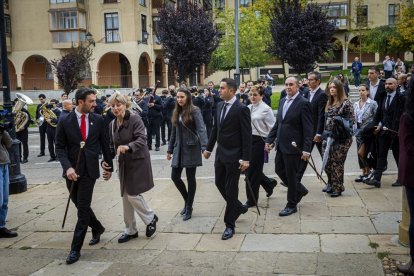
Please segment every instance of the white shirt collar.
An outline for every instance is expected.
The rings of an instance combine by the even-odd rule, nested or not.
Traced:
[[[235,104],[233,103],[237,100],[236,96],[232,96],[234,97],[228,101],[225,101],[225,103],[230,105]]]
[[[78,119],[81,119],[82,113],[81,113],[75,108],[74,110]],[[88,119],[89,113],[84,114],[86,115],[85,118]]]

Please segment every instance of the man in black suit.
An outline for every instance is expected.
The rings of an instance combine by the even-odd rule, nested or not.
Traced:
[[[76,109],[59,122],[56,133],[56,149],[57,155],[63,169],[63,174],[66,179],[67,188],[70,192],[71,185],[75,185],[71,194],[71,198],[78,210],[77,214],[78,218],[73,237],[70,253],[66,260],[67,265],[78,261],[87,230],[89,225],[92,229],[92,238],[89,244],[93,245],[98,243],[105,229],[95,215],[91,207],[92,196],[95,183],[100,174],[98,154],[102,151],[104,159],[101,164],[104,169],[104,179],[107,180],[111,177],[112,165],[112,161],[110,153],[108,137],[105,133],[104,122],[102,116],[92,113],[96,104],[96,92],[88,88],[82,88],[77,91],[75,96],[76,102]],[[86,143],[80,157],[78,166],[76,166],[77,159],[80,149],[80,144],[83,140]]]
[[[364,183],[380,188],[381,186],[381,178],[383,173],[387,167],[387,158],[389,150],[391,149],[397,165],[398,167],[399,155],[399,141],[398,136],[399,124],[400,118],[404,110],[405,101],[405,97],[397,91],[397,80],[393,78],[386,79],[385,85],[387,93],[385,99],[381,101],[381,105],[378,106],[373,122],[376,127],[374,133],[377,134],[378,152],[376,169],[373,174],[373,178],[364,180]],[[395,186],[400,186],[398,180],[391,185]],[[389,130],[384,130],[385,128]]]
[[[41,125],[37,126],[39,127],[40,141],[40,152],[38,156],[39,157],[44,156],[45,154],[45,146],[46,132],[47,124],[44,120]],[[43,94],[39,94],[38,98],[40,103],[37,106],[36,111],[36,115],[35,117],[37,121],[41,116],[40,111],[41,106],[46,103],[46,96]]]
[[[218,104],[216,116],[217,120],[214,124],[207,148],[203,153],[204,157],[208,159],[217,141],[217,146],[215,162],[215,182],[218,189],[227,203],[224,218],[226,228],[222,236],[222,240],[230,239],[234,235],[235,222],[240,215],[247,212],[248,208],[241,203],[238,199],[238,184],[240,175],[240,171],[244,172],[248,168],[251,155],[252,135],[250,112],[248,108],[238,101],[235,96],[237,88],[235,81],[230,78],[224,78],[220,84],[220,96],[223,101]]]
[[[377,102],[378,106],[381,106],[381,102],[384,98],[386,95],[385,84],[379,79],[380,73],[380,71],[378,67],[374,66],[368,70],[368,76],[369,82],[368,80],[367,85],[369,89],[369,97]]]
[[[161,97],[153,93],[152,88],[147,88],[148,98],[147,104],[148,108],[148,118],[147,139],[147,143],[149,150],[152,150],[152,135],[155,134],[155,151],[160,151],[160,126],[162,118],[162,102]]]
[[[279,214],[279,216],[287,216],[297,212],[297,205],[303,197],[309,192],[298,180],[298,174],[300,167],[300,163],[308,160],[311,151],[313,135],[312,122],[312,114],[310,102],[299,93],[299,80],[294,77],[288,77],[285,82],[286,97],[280,101],[278,111],[276,123],[270,132],[266,140],[266,147],[269,151],[275,146],[277,152],[275,160],[275,171],[283,182],[287,184],[288,188],[287,199],[287,205]],[[292,147],[292,142],[296,143],[298,148]],[[302,150],[301,153],[298,149]]]
[[[315,71],[308,74],[309,85],[309,89],[308,93],[304,96],[311,104],[312,119],[313,125],[313,133],[312,131],[313,140],[310,152],[311,152],[316,144],[317,149],[322,157],[322,134],[324,129],[325,113],[325,109],[328,97],[324,90],[319,87],[321,82],[321,74]],[[300,169],[298,175],[298,182],[301,182],[302,178],[307,166],[308,162],[302,161],[300,165]]]

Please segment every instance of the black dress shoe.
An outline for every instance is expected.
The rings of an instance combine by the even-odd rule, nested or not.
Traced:
[[[266,191],[266,197],[270,197],[273,193],[273,191],[277,184],[277,181],[275,179],[271,179],[271,187],[270,189]]]
[[[414,264],[411,259],[408,263],[404,264],[398,264],[397,266],[397,270],[405,275],[414,275]]]
[[[21,162],[22,164],[27,163],[28,163],[28,159],[23,159]]]
[[[160,149],[161,148],[157,147],[156,146],[155,151],[160,151]]]
[[[13,232],[8,229],[4,227],[2,228],[0,228],[0,238],[13,238],[18,236],[19,235],[15,232]]]
[[[354,181],[358,183],[363,182],[364,179],[368,177],[368,173],[367,175],[361,175],[357,178],[354,180]]]
[[[56,161],[56,158],[51,158],[47,161],[49,162],[53,162]]]
[[[364,181],[364,183],[371,186],[376,186],[374,187],[380,188],[381,186],[381,182],[375,179],[372,179]]]
[[[342,192],[333,192],[329,195],[333,198],[338,197],[342,195]]]
[[[393,188],[394,187],[398,187],[402,186],[400,182],[399,181],[398,179],[396,182],[392,183]]]
[[[247,202],[243,205],[243,208],[248,208],[255,207],[255,205],[253,203]]]
[[[74,263],[78,261],[80,257],[81,256],[79,251],[70,251],[70,252],[66,260],[66,264],[68,264],[69,265]]]
[[[180,215],[184,216],[183,215],[185,214],[186,210],[186,204],[183,209],[180,211]]]
[[[292,214],[297,212],[297,207],[292,208],[286,207],[281,211],[279,212],[279,216],[288,216]]]
[[[129,235],[125,233],[124,232],[118,240],[118,243],[123,243],[127,242],[132,239],[137,238],[138,238],[138,233],[132,234],[134,235]]]
[[[224,231],[222,236],[222,240],[227,240],[231,238],[232,238],[235,233],[235,232],[234,228],[226,227],[225,231]]]
[[[105,229],[104,227],[99,233],[94,234],[92,238],[89,243],[90,246],[92,246],[100,242],[100,236],[104,233]]]
[[[147,225],[146,230],[146,236],[149,237],[150,237],[155,233],[156,229],[156,224],[158,220],[158,218],[154,213],[154,217],[150,224]]]
[[[326,185],[322,191],[323,192],[325,192],[329,194],[332,193],[332,186]]]
[[[45,156],[45,153],[41,153],[36,156],[39,157]]]
[[[193,208],[191,206],[187,206],[184,214],[183,215],[183,221],[185,221],[191,219]]]

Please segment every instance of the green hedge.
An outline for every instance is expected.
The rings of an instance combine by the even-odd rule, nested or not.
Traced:
[[[273,92],[272,96],[271,97],[271,106],[273,110],[276,110],[278,107],[281,94],[280,92]]]

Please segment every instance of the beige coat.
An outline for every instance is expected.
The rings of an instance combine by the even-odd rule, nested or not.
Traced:
[[[118,164],[121,192],[122,197],[125,191],[129,195],[139,195],[149,190],[154,187],[152,170],[150,156],[147,146],[145,128],[141,117],[137,114],[126,111],[123,124],[119,129],[115,118],[110,125],[110,147],[114,157],[115,156],[117,147],[121,145],[128,145],[130,149],[128,153],[122,154],[118,157]]]

